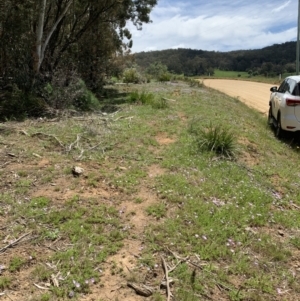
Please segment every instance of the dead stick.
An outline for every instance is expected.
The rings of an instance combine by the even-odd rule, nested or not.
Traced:
[[[14,246],[22,240],[22,239],[32,233],[27,233],[23,235],[17,239],[13,242],[7,245],[1,249],[0,248],[0,253],[3,253],[4,252],[9,248]]]
[[[64,146],[62,142],[54,135],[48,134],[41,132],[36,132],[38,133],[34,133],[30,136],[32,137],[42,135],[53,138],[58,142],[60,146],[64,148]]]
[[[69,145],[66,149],[67,152],[70,152],[71,151],[73,146],[77,143],[78,146],[78,143],[81,137],[82,136],[78,135],[77,136],[76,140]]]
[[[170,286],[168,274],[168,269],[165,261],[162,255],[161,257],[162,263],[164,272],[165,272],[166,283],[167,295],[167,301],[170,301],[170,295],[171,297],[170,290]]]
[[[45,290],[49,290],[49,288],[43,287],[35,283],[33,283],[34,285],[35,286],[40,289]]]

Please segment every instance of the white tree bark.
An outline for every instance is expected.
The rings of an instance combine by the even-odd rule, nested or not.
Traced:
[[[46,3],[47,3],[46,0],[41,0],[40,5],[39,18],[36,35],[36,62],[35,66],[36,72],[39,72],[41,64],[43,60],[42,45],[43,34],[44,24],[45,15]]]
[[[37,59],[36,68],[36,72],[39,72],[42,63],[44,58],[45,51],[53,34],[59,23],[66,14],[68,11],[73,0],[69,0],[66,5],[64,9],[55,22],[51,28],[44,41],[43,43],[44,30],[43,32],[44,26],[45,12],[47,1],[48,0],[41,0],[41,4],[40,8],[39,19],[37,30],[36,39],[36,53]]]

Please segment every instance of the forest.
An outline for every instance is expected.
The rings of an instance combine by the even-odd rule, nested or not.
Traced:
[[[143,24],[150,22],[150,12],[157,3],[157,0],[107,0],[103,1],[87,0],[0,0],[0,115],[1,119],[9,118],[13,115],[38,116],[46,110],[61,109],[68,107],[73,107],[81,109],[88,109],[93,99],[90,93],[98,93],[104,85],[106,78],[120,73],[126,62],[125,58],[132,59],[127,55],[132,45],[131,34],[127,28],[128,23],[134,24],[138,29],[142,29]]]
[[[136,53],[135,58],[136,63],[144,70],[153,64],[159,62],[167,67],[171,73],[179,74],[183,74],[187,76],[212,75],[215,69],[230,71],[245,71],[255,76],[259,74],[270,77],[286,72],[290,73],[295,72],[296,64],[296,42],[288,42],[281,44],[277,44],[260,49],[250,50],[242,50],[227,52],[222,52],[186,49],[171,49],[159,51],[144,52]]]

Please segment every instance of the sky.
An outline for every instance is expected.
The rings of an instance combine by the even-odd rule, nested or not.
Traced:
[[[136,52],[183,48],[200,50],[225,52],[235,50],[239,50],[260,49],[264,47],[291,41],[297,41],[298,5],[298,0],[201,0],[158,0],[158,4],[153,9],[150,15],[152,23],[144,24],[142,30],[138,30],[132,25],[128,26],[132,34],[133,43],[132,52]]]

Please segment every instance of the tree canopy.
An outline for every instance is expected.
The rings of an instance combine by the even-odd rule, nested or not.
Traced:
[[[33,91],[40,83],[51,82],[56,71],[61,70],[64,75],[63,79],[68,85],[69,77],[76,72],[92,89],[96,89],[102,85],[104,77],[109,73],[110,67],[116,58],[126,52],[132,45],[131,35],[126,26],[130,21],[141,30],[143,23],[150,23],[150,13],[158,0],[42,0],[1,0],[0,7],[0,71],[1,83],[7,84],[9,78],[21,91]]]
[[[161,62],[162,64],[166,65],[169,70],[177,74],[184,74],[189,76],[206,75],[212,75],[214,69],[218,69],[232,71],[246,71],[254,74],[255,72],[265,75],[271,76],[280,74],[284,72],[295,72],[296,46],[296,42],[288,42],[281,44],[277,44],[260,49],[250,50],[243,50],[227,52],[221,52],[187,49],[170,49],[158,51],[142,52],[135,54],[136,63],[146,70],[152,65],[157,62]]]

